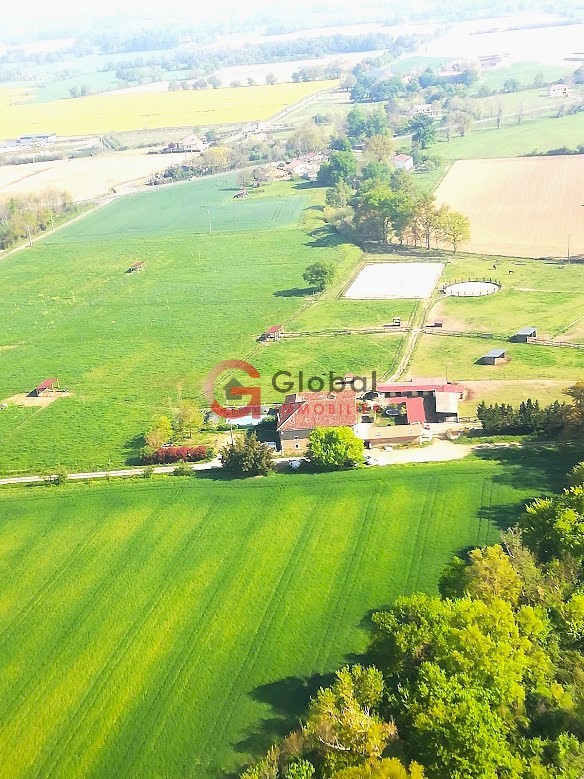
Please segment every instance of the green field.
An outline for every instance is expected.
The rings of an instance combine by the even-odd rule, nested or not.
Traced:
[[[142,237],[230,231],[267,230],[298,224],[301,214],[309,199],[303,196],[303,185],[297,185],[294,192],[289,184],[286,189],[278,189],[289,196],[273,197],[254,197],[253,192],[247,199],[235,200],[233,196],[239,189],[235,175],[230,174],[172,186],[165,186],[117,201],[95,212],[79,223],[47,241],[60,243],[80,241],[84,243],[124,237]]]
[[[408,372],[414,376],[434,375],[446,372],[450,380],[512,380],[521,379],[528,381],[542,379],[554,379],[563,380],[567,383],[581,379],[584,375],[584,350],[511,343],[505,340],[479,338],[430,335],[422,335],[419,340]],[[506,349],[508,361],[495,366],[477,364],[477,360],[494,348]]]
[[[293,726],[315,684],[349,657],[364,650],[368,640],[368,614],[400,594],[420,590],[434,592],[441,568],[455,551],[494,540],[497,524],[508,527],[528,497],[560,486],[562,475],[578,457],[531,453],[507,453],[505,462],[492,458],[445,464],[393,467],[326,475],[285,475],[242,483],[189,478],[1,492],[0,497],[0,559],[3,593],[1,608],[0,757],[6,779],[65,777],[216,778],[232,772]]]
[[[301,207],[314,192],[287,185],[286,209],[296,212],[295,222],[284,227],[264,222],[262,214],[275,213],[274,201],[267,195],[246,202],[233,201],[212,179],[137,196],[138,207],[125,198],[3,262],[2,288],[4,304],[0,310],[0,347],[16,347],[0,349],[0,401],[31,390],[43,379],[55,375],[72,394],[43,409],[12,407],[0,412],[0,473],[41,470],[60,464],[76,471],[136,462],[144,431],[160,413],[167,413],[180,385],[184,395],[202,400],[202,378],[220,359],[243,358],[257,350],[257,336],[272,324],[287,321],[305,305],[302,274],[308,263],[326,259],[344,268],[355,266],[360,253],[319,229],[315,237],[310,231],[317,225],[320,211],[308,209],[301,229],[297,224]],[[209,203],[211,191],[224,200],[225,213],[252,206],[255,229],[208,235],[188,230],[189,212],[206,221],[201,203]],[[327,364],[334,371],[360,367],[351,339],[335,349],[340,365]],[[363,358],[361,370],[367,370],[378,352],[378,365],[390,365],[395,351],[370,344]],[[292,370],[302,369],[306,350],[291,345],[294,364],[277,367]],[[125,271],[135,260],[146,260],[147,272],[129,275]],[[158,219],[159,236],[146,235],[150,224]],[[137,230],[128,234],[125,226],[133,219]],[[285,190],[277,185],[273,191],[279,201]],[[149,211],[141,210],[143,202],[149,203]],[[231,230],[242,225],[232,220]]]
[[[584,318],[584,266],[578,263],[566,264],[541,260],[484,257],[479,255],[461,255],[448,258],[443,277],[444,282],[472,278],[492,278],[502,283],[502,291],[491,296],[479,298],[443,298],[432,310],[432,318],[442,319],[448,329],[487,332],[509,336],[525,325],[537,327],[539,337],[562,337],[563,331],[570,332],[578,321]]]
[[[541,118],[529,120],[527,116],[521,124],[504,125],[498,130],[490,126],[476,125],[463,137],[453,136],[450,142],[443,140],[432,147],[432,153],[441,156],[445,162],[464,159],[520,156],[528,154],[535,150],[541,152],[556,148],[564,147],[575,148],[582,143],[584,135],[584,111],[573,115],[567,115],[560,118]]]
[[[262,378],[260,382],[263,388],[263,399],[275,402],[283,402],[282,394],[275,391],[271,384],[271,377],[278,371],[288,371],[293,373],[293,379],[297,376],[298,369],[302,369],[306,380],[309,376],[321,376],[326,380],[330,372],[342,377],[347,374],[371,376],[374,370],[379,378],[391,372],[395,368],[399,351],[402,344],[402,336],[387,334],[379,334],[367,335],[355,334],[317,337],[285,338],[278,343],[260,346],[251,361],[260,372]],[[286,377],[278,383],[282,387],[282,382],[292,380]],[[293,391],[300,389],[297,383]]]

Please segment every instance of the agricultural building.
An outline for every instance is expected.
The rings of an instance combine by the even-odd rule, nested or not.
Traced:
[[[416,379],[409,382],[379,384],[376,389],[377,402],[384,406],[405,405],[406,415],[408,424],[434,422],[447,422],[458,421],[458,403],[467,395],[464,385],[449,383],[444,379]]]
[[[282,324],[278,324],[270,327],[262,334],[258,340],[263,342],[272,341],[279,341],[283,336],[283,332],[284,328]]]
[[[506,359],[506,351],[503,349],[493,349],[479,359],[478,363],[485,365],[497,365],[502,361]]]
[[[45,395],[55,394],[59,387],[59,380],[56,378],[48,378],[42,382],[34,389],[32,394],[38,397],[47,396]]]
[[[306,449],[311,431],[317,427],[331,427],[344,426],[353,428],[357,424],[356,393],[347,390],[335,393],[295,393],[287,396],[277,413],[277,427],[282,451],[301,451]]]
[[[535,328],[531,327],[524,327],[511,337],[510,341],[527,343],[530,338],[537,338],[537,332]]]
[[[421,444],[424,430],[420,423],[382,427],[378,427],[372,424],[361,423],[355,426],[355,432],[357,436],[363,440],[366,448],[370,449],[376,447],[381,447],[396,444]]]

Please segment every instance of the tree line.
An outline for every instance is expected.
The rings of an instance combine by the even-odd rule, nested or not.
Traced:
[[[329,159],[321,166],[318,176],[319,183],[327,187],[325,217],[341,234],[359,243],[373,241],[383,244],[396,239],[402,244],[431,248],[432,244],[448,243],[455,253],[460,245],[470,239],[470,222],[466,216],[444,205],[438,206],[433,195],[422,190],[416,183],[412,171],[396,168],[394,162],[395,145],[386,115],[382,110],[369,114],[356,107],[348,114],[344,133],[331,139]],[[421,130],[413,138],[416,153],[428,142],[425,123],[420,123]],[[357,145],[362,145],[363,151],[361,162],[357,160],[352,148]]]
[[[582,779],[584,766],[584,462],[570,472],[567,487],[562,493],[530,502],[514,527],[502,534],[501,542],[452,559],[441,576],[438,595],[420,593],[398,598],[392,606],[373,614],[370,648],[361,663],[339,669],[331,686],[321,688],[310,702],[302,724],[242,775],[243,779],[483,779]]]
[[[568,438],[577,438],[584,429],[584,381],[579,381],[564,390],[564,394],[571,399],[570,403],[556,401],[546,406],[541,406],[538,400],[527,399],[516,407],[506,403],[492,404],[480,403],[477,408],[477,416],[485,433],[497,435],[504,434],[539,434],[550,437],[555,437],[561,434]]]
[[[75,207],[72,196],[68,192],[49,189],[39,193],[27,195],[13,196],[0,202],[0,248],[5,249],[23,239],[33,236],[50,229],[55,226],[55,222],[73,211]]]

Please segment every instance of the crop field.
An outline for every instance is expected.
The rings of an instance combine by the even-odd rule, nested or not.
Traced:
[[[454,164],[436,191],[437,200],[465,213],[471,220],[471,240],[465,247],[466,251],[511,256],[538,257],[546,256],[560,257],[584,255],[584,156],[560,156],[539,158],[459,161]]]
[[[4,590],[0,612],[0,657],[4,671],[0,680],[0,757],[6,778],[71,776],[215,779],[232,773],[293,726],[307,699],[325,675],[368,645],[368,613],[403,593],[421,590],[434,592],[441,569],[455,551],[494,540],[498,523],[506,528],[522,508],[524,499],[557,487],[577,456],[531,452],[454,463],[383,468],[328,475],[284,475],[247,483],[186,478],[0,493],[0,564]]]
[[[358,262],[358,249],[317,239],[295,224],[283,225],[260,215],[276,213],[268,195],[249,202],[232,200],[225,177],[154,191],[138,199],[149,204],[150,211],[133,210],[129,197],[91,215],[3,261],[0,339],[0,347],[0,401],[30,390],[46,377],[55,375],[72,394],[43,409],[10,407],[0,412],[0,473],[35,472],[60,464],[72,470],[119,465],[136,461],[144,432],[161,413],[168,413],[180,387],[184,396],[202,400],[202,379],[220,359],[244,358],[258,350],[257,338],[268,326],[291,319],[307,302],[293,293],[304,286],[302,274],[309,263],[322,260],[349,267]],[[242,231],[203,233],[212,197],[231,211],[229,228]],[[382,345],[369,342],[362,369],[391,364],[396,346],[384,341]],[[354,341],[350,338],[334,347],[342,368],[359,366]],[[306,358],[298,346],[291,345],[288,364],[277,368],[294,371],[302,368]],[[314,192],[287,184],[287,208],[295,208],[294,201],[314,197]],[[244,227],[232,216],[249,205],[259,209]],[[147,236],[149,222],[163,219],[167,230]],[[126,269],[137,260],[146,261],[146,273],[127,274]],[[137,220],[135,234],[128,230],[128,209]],[[319,211],[305,211],[309,230]],[[276,198],[282,198],[286,187],[275,187]],[[94,237],[97,230],[103,230],[103,239]],[[330,349],[331,339],[319,353]]]
[[[139,93],[129,94],[105,94],[73,99],[56,100],[44,103],[9,104],[14,94],[0,94],[0,102],[3,106],[0,116],[0,137],[9,138],[28,133],[51,131],[59,135],[94,135],[110,132],[151,128],[219,125],[266,119],[291,104],[333,85],[333,82],[305,82],[212,90],[167,92],[158,94]]]
[[[86,200],[104,196],[124,183],[148,178],[152,173],[162,171],[179,160],[168,155],[149,155],[143,150],[137,149],[105,154],[94,157],[31,163],[19,165],[0,166],[0,200],[15,195],[39,192],[46,189],[54,188],[70,192],[75,200]]]
[[[114,240],[123,236],[134,238],[171,236],[180,233],[218,233],[226,231],[260,230],[264,231],[286,226],[297,225],[303,210],[309,203],[310,186],[304,190],[303,185],[280,187],[274,189],[280,196],[270,196],[270,189],[267,197],[255,197],[253,193],[246,199],[234,199],[234,195],[240,188],[233,173],[193,182],[155,187],[148,191],[111,203],[55,237],[47,240],[67,243]]]

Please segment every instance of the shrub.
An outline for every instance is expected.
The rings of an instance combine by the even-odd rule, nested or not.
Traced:
[[[191,476],[193,473],[191,466],[183,462],[178,465],[173,471],[173,476]]]
[[[212,456],[213,452],[212,448],[201,445],[197,446],[179,446],[161,447],[143,457],[145,463],[150,464],[166,464],[178,462],[195,462],[202,461]]]

